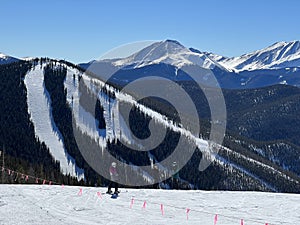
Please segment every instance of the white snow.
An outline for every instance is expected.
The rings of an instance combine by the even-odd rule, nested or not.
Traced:
[[[63,138],[54,121],[52,114],[51,104],[51,100],[49,94],[46,89],[44,85],[44,76],[43,67],[41,68],[38,64],[34,69],[30,71],[26,74],[24,82],[26,86],[27,90],[27,98],[28,110],[32,121],[34,125],[35,133],[39,140],[45,143],[54,159],[60,162],[61,169],[64,174],[69,174],[79,179],[84,178],[84,171],[76,166],[75,160],[68,154],[64,146]]]
[[[97,194],[97,192],[105,193],[106,188],[98,188],[61,186],[31,185],[0,185],[0,224],[8,224],[13,225],[20,224],[27,225],[47,224],[51,225],[62,224],[66,225],[81,224],[85,224],[89,225],[96,224],[112,224],[116,225],[131,224],[148,224],[152,225],[167,224],[178,225],[185,224],[210,225],[214,224],[215,215],[218,214],[217,225],[228,225],[241,224],[241,219],[243,219],[245,225],[264,225],[267,223],[270,225],[295,225],[300,224],[300,214],[298,213],[300,209],[300,195],[294,194],[281,194],[257,192],[233,192],[211,191],[174,191],[166,190],[122,189],[118,199],[111,199],[110,195],[102,194],[102,200]],[[161,208],[162,203],[165,215],[162,215]],[[82,196],[78,195],[80,188],[82,188]],[[146,200],[146,209],[141,208]],[[188,221],[186,210],[189,207]],[[132,198],[135,200],[130,208]]]
[[[0,53],[0,58],[6,59],[8,56],[2,53]]]
[[[31,61],[35,59],[37,57],[33,57],[28,56],[20,58],[22,60],[27,61]]]

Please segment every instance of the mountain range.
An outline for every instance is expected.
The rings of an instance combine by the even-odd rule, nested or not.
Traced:
[[[163,161],[171,154],[178,142],[179,136],[183,134],[187,147],[196,143],[196,151],[188,162],[179,172],[180,179],[178,185],[181,189],[192,189],[253,190],[287,192],[300,192],[300,163],[299,120],[300,98],[299,79],[297,63],[298,47],[297,42],[279,42],[265,49],[234,58],[227,58],[185,47],[177,41],[167,40],[151,45],[126,58],[101,60],[77,65],[67,61],[41,58],[16,59],[3,54],[0,69],[0,100],[3,106],[0,110],[0,146],[6,149],[6,167],[34,176],[71,184],[102,185],[108,184],[106,178],[97,174],[97,165],[89,164],[89,155],[81,151],[80,143],[91,152],[99,152],[92,157],[98,162],[109,165],[110,159],[103,155],[104,150],[131,167],[123,167],[124,177],[135,176],[153,179],[150,171],[137,169],[136,166],[149,165],[153,162],[157,163],[160,173],[167,174],[171,172],[163,166]],[[123,86],[139,78],[148,76],[158,76],[170,79],[178,83],[193,99],[198,112],[201,125],[200,135],[189,132],[188,127],[181,126],[176,109],[165,101],[151,97],[139,101],[135,100],[135,93],[120,93]],[[200,80],[211,89],[205,75],[213,73],[221,86],[227,110],[227,128],[223,144],[209,143],[210,127],[218,121],[213,121],[205,95],[197,89],[189,71],[204,75]],[[143,139],[150,135],[149,124],[150,119],[161,129],[166,129],[166,136],[162,143],[148,152],[135,152],[128,145],[140,148],[133,134]],[[199,162],[205,157],[204,147],[219,148],[214,161],[205,171],[198,171]],[[119,109],[119,104],[132,107],[128,122],[125,121]],[[6,183],[25,182],[21,177],[5,177]],[[172,179],[161,182],[161,188],[172,188]],[[96,102],[95,106],[88,104],[90,98]]]
[[[177,41],[169,40],[157,42],[128,57],[120,59],[109,59],[80,64],[83,68],[87,68],[92,65],[95,70],[110,74],[118,73],[118,82],[122,83],[126,83],[144,73],[156,75],[158,69],[165,72],[158,75],[174,80],[189,80],[190,78],[187,73],[189,67],[196,67],[210,69],[214,74],[222,88],[239,89],[262,87],[278,84],[287,84],[295,86],[299,86],[300,74],[299,70],[300,62],[300,41],[284,42],[279,42],[274,44],[269,47],[238,57],[229,58],[206,52],[202,52],[196,49],[185,47]]]
[[[209,52],[202,52],[193,48],[187,48],[177,41],[173,40],[168,40],[157,42],[125,58],[114,59],[94,60],[88,63],[82,63],[78,65],[85,69],[92,65],[98,71],[102,72],[105,79],[109,76],[117,73],[119,77],[114,80],[120,83],[127,83],[136,78],[142,73],[151,74],[159,73],[159,75],[174,80],[188,80],[192,79],[187,75],[188,67],[195,66],[211,70],[218,81],[221,88],[234,89],[242,89],[262,87],[278,84],[286,84],[294,86],[300,86],[300,41],[278,42],[268,47],[236,57],[231,58],[219,55]],[[15,62],[19,60],[29,60],[21,58],[19,59],[4,54],[0,54],[0,64]],[[157,71],[164,70],[163,74]]]

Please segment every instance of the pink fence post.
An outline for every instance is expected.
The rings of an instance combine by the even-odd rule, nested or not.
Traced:
[[[36,179],[36,184],[40,183],[39,182],[39,179],[37,177]]]
[[[78,193],[78,196],[81,196],[82,194],[82,189],[81,187]]]
[[[43,183],[41,184],[45,185],[46,181],[47,180],[43,180]]]
[[[164,207],[162,203],[160,206],[162,215],[164,215]]]
[[[49,181],[49,185],[52,185],[52,181]]]
[[[102,199],[102,195],[101,192],[97,192],[97,196],[101,199]]]
[[[28,175],[26,175],[25,180],[27,182],[29,178]]]
[[[144,201],[142,208],[145,209],[146,209],[146,201]]]
[[[244,221],[245,220],[241,219],[241,225],[244,225]]]
[[[189,219],[189,215],[190,209],[188,207],[186,210],[186,215],[187,221]]]
[[[132,209],[134,202],[134,198],[132,198],[131,201],[130,205],[130,209]]]
[[[214,225],[216,225],[218,220],[218,215],[216,214],[214,218]]]

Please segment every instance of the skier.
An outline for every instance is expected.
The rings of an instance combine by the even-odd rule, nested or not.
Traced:
[[[180,180],[179,175],[178,166],[176,162],[174,161],[172,165],[172,172],[173,174],[171,179],[172,183],[172,188],[175,189],[179,189],[179,178]]]
[[[155,181],[156,181],[158,182],[154,184],[153,187],[153,188],[158,189],[160,189],[160,185],[159,181],[161,178],[161,174],[157,165],[154,165],[153,168],[154,173],[154,177]]]
[[[109,184],[107,193],[110,194],[112,194],[112,190],[111,190],[113,186],[115,189],[115,190],[114,194],[118,194],[119,193],[118,188],[118,184],[117,182],[119,177],[118,177],[119,175],[117,171],[116,164],[117,163],[113,162],[112,163],[109,169],[110,177],[111,177],[110,184]]]

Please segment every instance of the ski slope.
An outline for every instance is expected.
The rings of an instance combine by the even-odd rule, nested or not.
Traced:
[[[27,73],[24,82],[26,86],[27,90],[27,101],[29,114],[34,125],[35,133],[39,140],[45,143],[54,159],[60,162],[60,166],[63,174],[69,174],[79,179],[84,178],[84,171],[76,166],[75,160],[68,154],[64,146],[63,138],[54,121],[52,114],[51,104],[51,100],[49,94],[46,89],[44,85],[44,77],[43,68],[38,65],[32,70]]]
[[[244,219],[244,225],[250,225],[262,224],[277,225],[282,224],[295,225],[300,224],[300,195],[290,194],[280,194],[256,192],[182,191],[121,189],[121,193],[118,199],[111,199],[109,195],[103,194],[101,199],[96,192],[105,192],[106,188],[74,187],[67,186],[29,185],[0,185],[0,225],[9,224],[13,225],[18,224],[47,224],[51,225],[58,224],[70,225],[77,224],[156,224],[193,224],[210,225],[214,224],[215,215],[218,214],[217,225],[226,225],[241,224],[241,219]],[[132,207],[130,207],[132,198],[135,198]],[[164,215],[162,215],[161,204],[163,204]],[[78,195],[80,188],[82,188],[82,195]],[[188,220],[186,211],[189,207]],[[146,201],[146,207],[143,208],[144,201]]]

